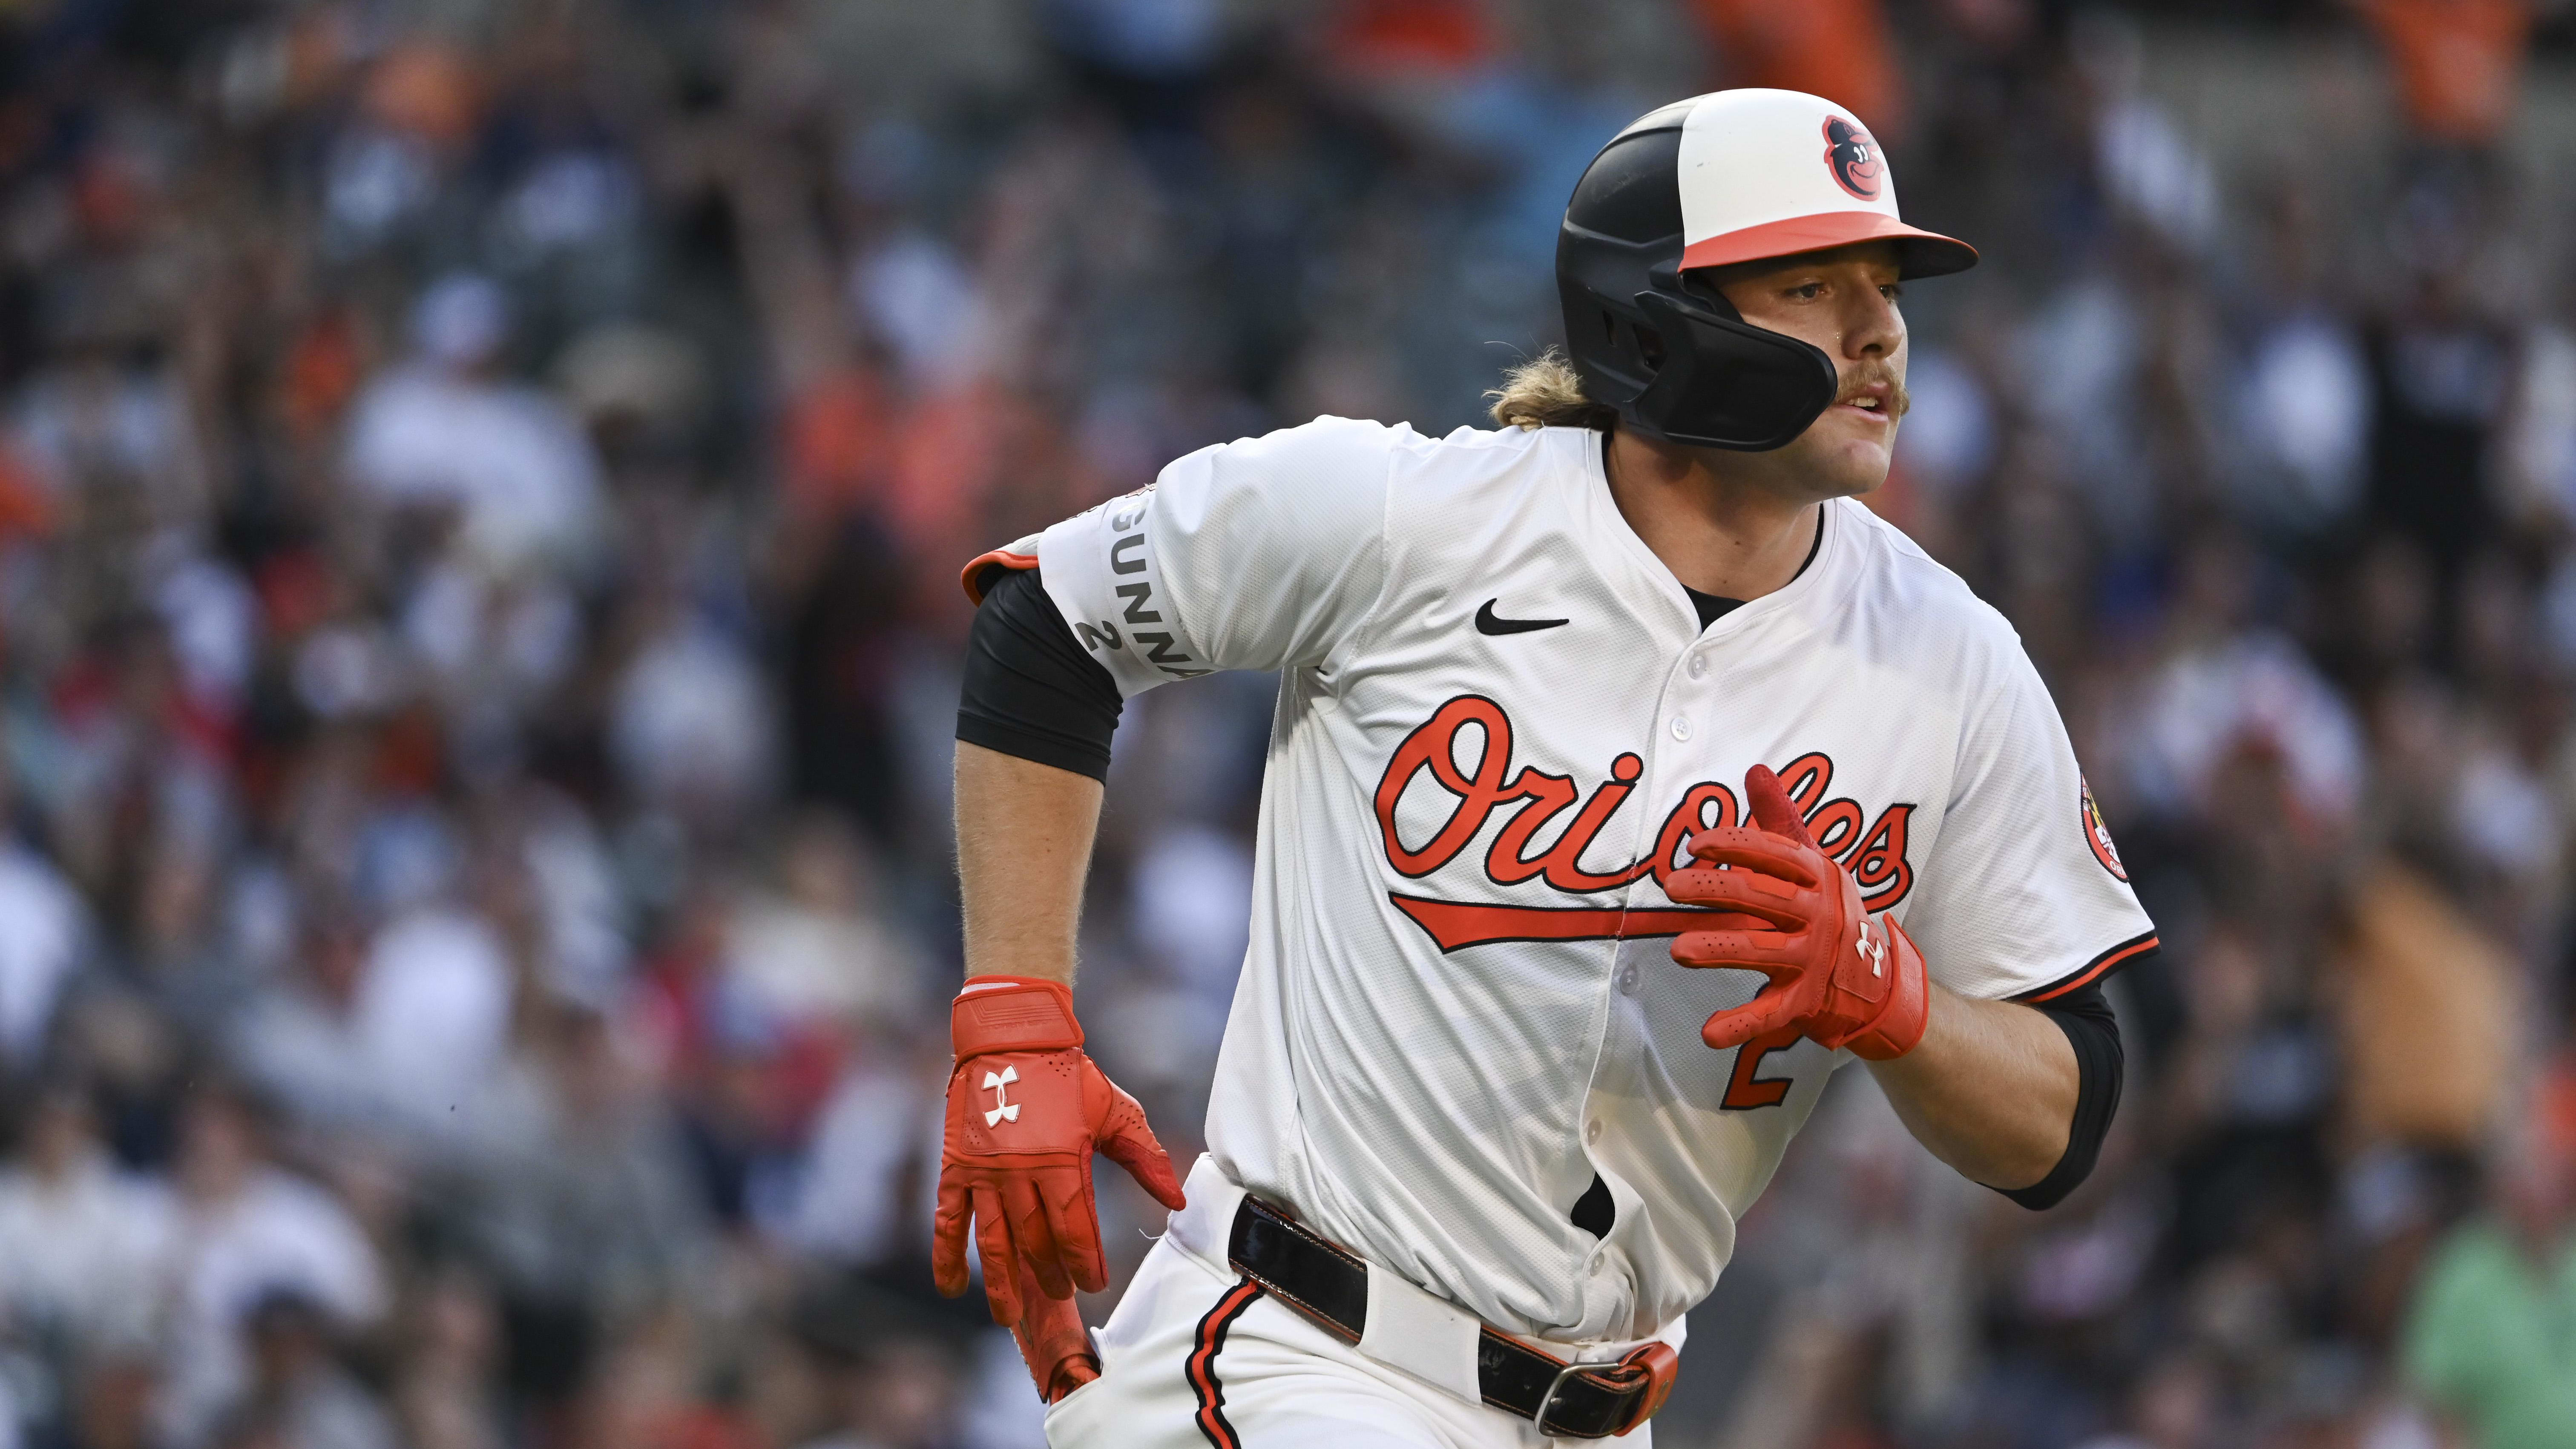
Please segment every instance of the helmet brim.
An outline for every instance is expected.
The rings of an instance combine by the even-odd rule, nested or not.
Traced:
[[[1857,210],[1799,216],[1746,227],[1686,245],[1680,265],[1685,270],[1780,258],[1864,242],[1886,240],[1898,244],[1900,275],[1907,279],[1944,275],[1967,270],[1979,261],[1975,249],[1960,240],[1916,228],[1877,211]]]

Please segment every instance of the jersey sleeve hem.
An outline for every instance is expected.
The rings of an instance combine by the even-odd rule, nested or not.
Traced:
[[[2160,941],[2156,933],[2151,930],[2110,947],[2076,970],[2054,980],[2006,998],[2012,1001],[2033,1005],[2051,1001],[2109,977],[2117,971],[2160,950]]]
[[[1038,568],[1039,560],[1037,554],[1017,552],[1011,549],[995,549],[978,556],[967,563],[960,572],[960,582],[971,604],[981,607],[990,570],[997,568],[1022,571]]]

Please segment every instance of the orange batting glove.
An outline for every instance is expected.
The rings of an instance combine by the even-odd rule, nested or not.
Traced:
[[[1085,1053],[1066,985],[1038,977],[980,976],[970,979],[952,1005],[952,1041],[956,1060],[947,1091],[945,1133],[934,1224],[933,1271],[941,1292],[954,1297],[967,1288],[966,1239],[971,1217],[995,1322],[1021,1329],[1025,1307],[1038,1310],[1023,1336],[1024,1353],[1062,1339],[1065,1322],[1081,1337],[1070,1299],[1075,1289],[1098,1292],[1108,1285],[1091,1178],[1094,1150],[1110,1156],[1166,1207],[1178,1210],[1185,1202],[1172,1164],[1134,1099],[1109,1082]],[[1042,1394],[1062,1375],[1030,1358]]]
[[[1892,920],[1871,916],[1851,875],[1818,849],[1773,770],[1757,764],[1746,777],[1746,798],[1755,827],[1700,831],[1689,843],[1695,864],[1674,874],[1666,890],[1674,901],[1734,913],[1739,919],[1681,935],[1672,946],[1673,959],[1686,967],[1758,970],[1771,981],[1750,1003],[1712,1014],[1701,1030],[1704,1042],[1721,1051],[1787,1027],[1829,1049],[1848,1048],[1865,1059],[1887,1061],[1917,1046],[1926,1028],[1929,990],[1924,960],[1918,948]]]
[[[1024,1312],[1012,1332],[1044,1402],[1051,1404],[1099,1377],[1099,1363],[1075,1299],[1047,1297],[1039,1288],[1024,1260],[1015,1275]]]

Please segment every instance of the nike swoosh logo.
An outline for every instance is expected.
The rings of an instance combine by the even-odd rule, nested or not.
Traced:
[[[1498,599],[1488,599],[1475,615],[1474,624],[1479,633],[1491,636],[1498,636],[1543,630],[1567,624],[1569,619],[1508,619],[1497,616],[1494,609]]]

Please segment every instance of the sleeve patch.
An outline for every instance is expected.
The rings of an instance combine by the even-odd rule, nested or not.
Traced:
[[[1151,486],[1108,501],[1048,529],[1040,538],[1046,588],[1080,644],[1107,670],[1126,698],[1167,680],[1193,678],[1212,672],[1184,633],[1148,521],[1166,496]]]
[[[2089,786],[2080,776],[2080,805],[2082,825],[2093,855],[2114,878],[2125,883],[2129,878]]]

